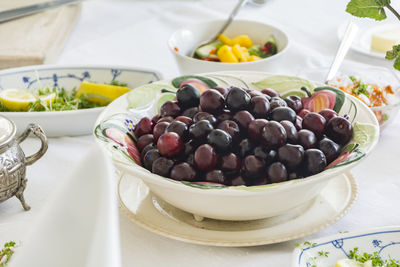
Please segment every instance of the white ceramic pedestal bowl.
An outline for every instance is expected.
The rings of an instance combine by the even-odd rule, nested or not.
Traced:
[[[354,137],[345,148],[351,152],[344,152],[334,164],[321,173],[301,179],[296,179],[280,183],[255,186],[226,186],[215,184],[185,182],[177,181],[154,174],[135,163],[139,158],[132,132],[133,126],[142,118],[146,116],[150,118],[158,113],[159,108],[165,101],[175,99],[175,94],[160,91],[164,88],[172,91],[183,82],[188,82],[200,87],[220,85],[225,86],[232,85],[257,89],[265,87],[272,87],[283,95],[294,92],[301,95],[300,86],[308,86],[311,92],[318,90],[315,83],[295,77],[284,76],[258,72],[217,72],[197,75],[192,77],[178,78],[172,80],[166,80],[140,87],[112,102],[104,111],[97,120],[95,131],[95,137],[99,144],[107,149],[118,169],[142,180],[149,187],[152,192],[173,206],[198,216],[224,220],[251,220],[280,215],[313,199],[327,184],[330,179],[338,177],[348,171],[368,155],[377,143],[379,136],[379,126],[375,116],[369,108],[356,98],[339,92],[326,90],[336,95],[336,103],[342,101],[340,106],[335,107],[340,115],[347,115],[353,124],[354,130]]]

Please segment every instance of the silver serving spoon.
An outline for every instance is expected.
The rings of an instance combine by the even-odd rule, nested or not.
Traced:
[[[355,37],[358,30],[358,26],[352,22],[350,21],[348,24],[340,44],[335,57],[330,68],[325,80],[326,81],[328,81],[334,78],[347,53]]]
[[[196,46],[190,54],[190,57],[193,57],[197,49],[198,48],[207,44],[209,44],[216,41],[217,40],[219,35],[222,34],[231,23],[241,8],[242,7],[245,5],[248,0],[239,0],[239,1],[229,16],[227,21],[224,23],[222,27],[214,37],[208,40],[203,42]]]

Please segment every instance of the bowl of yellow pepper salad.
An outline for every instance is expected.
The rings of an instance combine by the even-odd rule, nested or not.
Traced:
[[[204,23],[191,25],[185,27],[174,32],[168,41],[168,45],[177,62],[179,68],[182,74],[227,70],[245,70],[270,71],[274,69],[277,63],[277,59],[284,54],[287,49],[289,44],[289,40],[286,33],[274,26],[259,22],[242,20],[236,20],[226,29],[224,33],[218,36],[218,40],[209,44],[197,48],[200,43],[213,37],[221,27],[224,22],[223,20],[217,20]],[[195,49],[194,57],[192,54]]]

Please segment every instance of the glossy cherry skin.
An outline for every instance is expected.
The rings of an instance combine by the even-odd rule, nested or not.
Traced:
[[[222,170],[228,172],[238,171],[240,169],[241,165],[241,161],[239,157],[233,153],[229,153],[222,156],[221,155],[220,163],[219,165]]]
[[[203,93],[200,97],[200,107],[202,111],[211,113],[212,114],[216,114],[220,113],[223,109],[225,105],[225,100],[223,95],[216,90],[212,89],[210,89],[203,92]]]
[[[153,144],[154,140],[154,138],[152,134],[145,134],[138,138],[137,144],[136,144],[139,151],[142,151],[147,145],[152,144]]]
[[[166,129],[165,132],[173,132],[178,134],[182,139],[186,139],[186,138],[188,135],[188,126],[184,123],[180,121],[176,120],[173,120]]]
[[[225,102],[228,108],[229,109],[234,112],[236,111],[245,110],[249,107],[251,96],[244,90],[237,87],[232,87],[229,91],[226,97],[226,101]]]
[[[304,149],[301,145],[286,144],[278,149],[278,157],[279,161],[285,165],[288,169],[294,170],[303,162],[304,154]]]
[[[196,168],[202,171],[205,171],[213,169],[216,166],[217,162],[217,155],[214,148],[210,145],[208,144],[203,144],[197,148],[194,154],[194,164]]]
[[[292,122],[285,120],[281,121],[280,122],[280,123],[285,129],[287,135],[287,139],[288,143],[295,144],[297,143],[298,136],[298,132],[295,126]]]
[[[334,160],[339,157],[340,153],[340,145],[339,145],[333,141],[327,138],[324,138],[319,142],[318,147],[324,154],[326,158],[327,164],[331,163]]]
[[[182,114],[182,116],[185,116],[190,118],[193,119],[193,118],[199,111],[198,107],[191,107],[193,108],[186,109]]]
[[[154,127],[153,132],[154,140],[157,141],[160,136],[165,133],[166,128],[168,127],[170,123],[165,121],[163,122],[158,122]]]
[[[207,138],[207,142],[216,149],[216,151],[220,153],[226,152],[231,149],[232,138],[228,133],[220,129],[214,129],[208,134]]]
[[[152,165],[152,172],[155,174],[157,174],[164,177],[170,177],[170,172],[174,164],[173,160],[164,157],[160,157],[155,160],[154,161]]]
[[[318,149],[309,149],[305,151],[304,158],[305,168],[307,172],[309,175],[313,175],[321,172],[325,169],[326,165],[327,165],[325,156],[323,152]]]
[[[253,140],[257,141],[261,140],[262,132],[264,127],[268,122],[267,120],[263,119],[256,119],[252,121],[251,121],[249,125],[248,126],[248,134]]]
[[[194,168],[189,164],[185,162],[183,162],[176,165],[171,169],[171,173],[170,175],[172,179],[179,181],[195,181],[196,179],[196,174],[197,174]]]
[[[326,132],[325,132],[328,137],[335,142],[341,145],[345,145],[346,144],[352,139],[353,135],[353,128],[350,122],[346,119],[342,117],[333,117],[328,123],[326,127]]]
[[[179,105],[184,109],[187,109],[191,107],[196,107],[199,105],[200,99],[200,93],[198,89],[192,85],[190,84],[184,84],[183,86],[179,88],[176,94]]]
[[[180,115],[181,111],[181,109],[177,103],[173,101],[167,101],[162,105],[160,109],[160,113],[161,117],[169,116],[174,117],[176,117]]]
[[[271,98],[274,97],[279,97],[279,93],[273,89],[269,88],[264,88],[266,89],[261,90],[261,93],[265,94],[271,97]]]
[[[189,129],[189,135],[191,139],[193,139],[194,142],[199,143],[204,142],[209,133],[214,129],[210,122],[206,120],[201,120],[191,125]]]
[[[193,120],[194,124],[195,123],[202,120],[206,120],[210,122],[213,126],[214,127],[216,126],[217,122],[217,120],[215,116],[207,112],[205,112],[201,111],[194,115]]]
[[[297,115],[301,117],[302,118],[306,117],[304,116],[307,115],[309,112],[310,114],[310,111],[306,109],[302,109]]]
[[[265,170],[266,168],[265,161],[253,155],[249,155],[244,158],[242,162],[242,172],[244,176],[248,178],[253,180],[262,176],[265,175]]]
[[[205,175],[205,181],[208,182],[214,183],[225,184],[227,183],[227,180],[224,174],[221,170],[210,170],[212,171],[208,171]]]
[[[307,149],[316,147],[317,142],[317,138],[314,133],[309,130],[305,129],[301,129],[303,130],[298,131],[298,144],[299,144],[305,148],[303,149]]]
[[[193,124],[193,120],[189,117],[185,116],[179,116],[175,118],[176,121],[180,121],[186,124],[188,127]]]
[[[218,122],[219,123],[220,123],[227,120],[232,120],[233,116],[232,112],[229,110],[225,110],[227,109],[223,110],[219,115],[218,114],[216,118]]]
[[[288,106],[289,107],[295,111],[297,113],[303,108],[301,98],[295,95],[290,95],[284,99]]]
[[[339,116],[338,115],[335,110],[329,109],[324,109],[319,112],[320,116],[321,114],[325,119],[327,124],[332,118]]]
[[[254,119],[253,115],[249,112],[244,110],[240,111],[239,111],[233,116],[233,120],[238,124],[240,128],[243,133],[247,132],[248,126],[250,123],[250,122],[254,120]]]
[[[318,136],[322,136],[322,135],[325,131],[326,122],[325,118],[321,115],[317,113],[313,112],[311,112],[304,116],[302,123],[302,127],[303,129],[307,129],[313,132]]]
[[[134,133],[137,138],[145,134],[151,134],[153,130],[154,125],[150,118],[144,117],[138,122],[134,129]]]
[[[271,111],[270,116],[271,120],[281,122],[279,121],[286,120],[287,120],[293,123],[296,121],[296,114],[293,109],[292,109],[288,107],[277,107]]]
[[[222,130],[226,132],[232,137],[232,141],[234,142],[238,140],[240,136],[240,129],[237,123],[233,121],[229,120],[227,120],[220,123],[217,128]]]
[[[265,97],[261,96],[255,96],[254,98],[253,96],[250,102],[250,107],[249,111],[252,113],[255,118],[260,118],[264,119],[267,118],[268,112],[269,112],[270,104],[268,100]]]
[[[181,137],[177,134],[173,132],[168,132],[170,133],[165,133],[160,136],[157,142],[157,148],[162,156],[169,157],[171,157],[179,154],[181,151],[183,147],[183,142]]]
[[[144,156],[142,161],[145,168],[151,171],[152,169],[153,162],[161,156],[158,150],[156,149],[151,149],[153,150],[149,150]]]
[[[268,175],[268,177],[271,183],[277,183],[285,181],[288,179],[288,174],[285,165],[280,162],[276,162],[274,163],[273,163],[269,166],[267,171]]]
[[[262,133],[262,142],[265,144],[267,148],[272,149],[278,148],[286,143],[287,139],[287,135],[284,127],[279,123],[275,121],[269,121],[264,127]]]

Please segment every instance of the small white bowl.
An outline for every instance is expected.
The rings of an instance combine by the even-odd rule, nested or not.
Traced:
[[[229,37],[233,37],[238,35],[245,34],[250,37],[254,44],[264,44],[272,33],[277,41],[278,53],[270,57],[258,61],[238,63],[224,63],[201,60],[190,57],[190,54],[196,46],[215,35],[224,22],[222,19],[209,22],[187,26],[173,33],[168,42],[169,47],[176,60],[182,74],[188,74],[229,70],[242,70],[269,71],[273,70],[277,59],[285,53],[289,44],[289,40],[286,33],[274,26],[254,21],[240,20],[234,20],[224,33]]]

